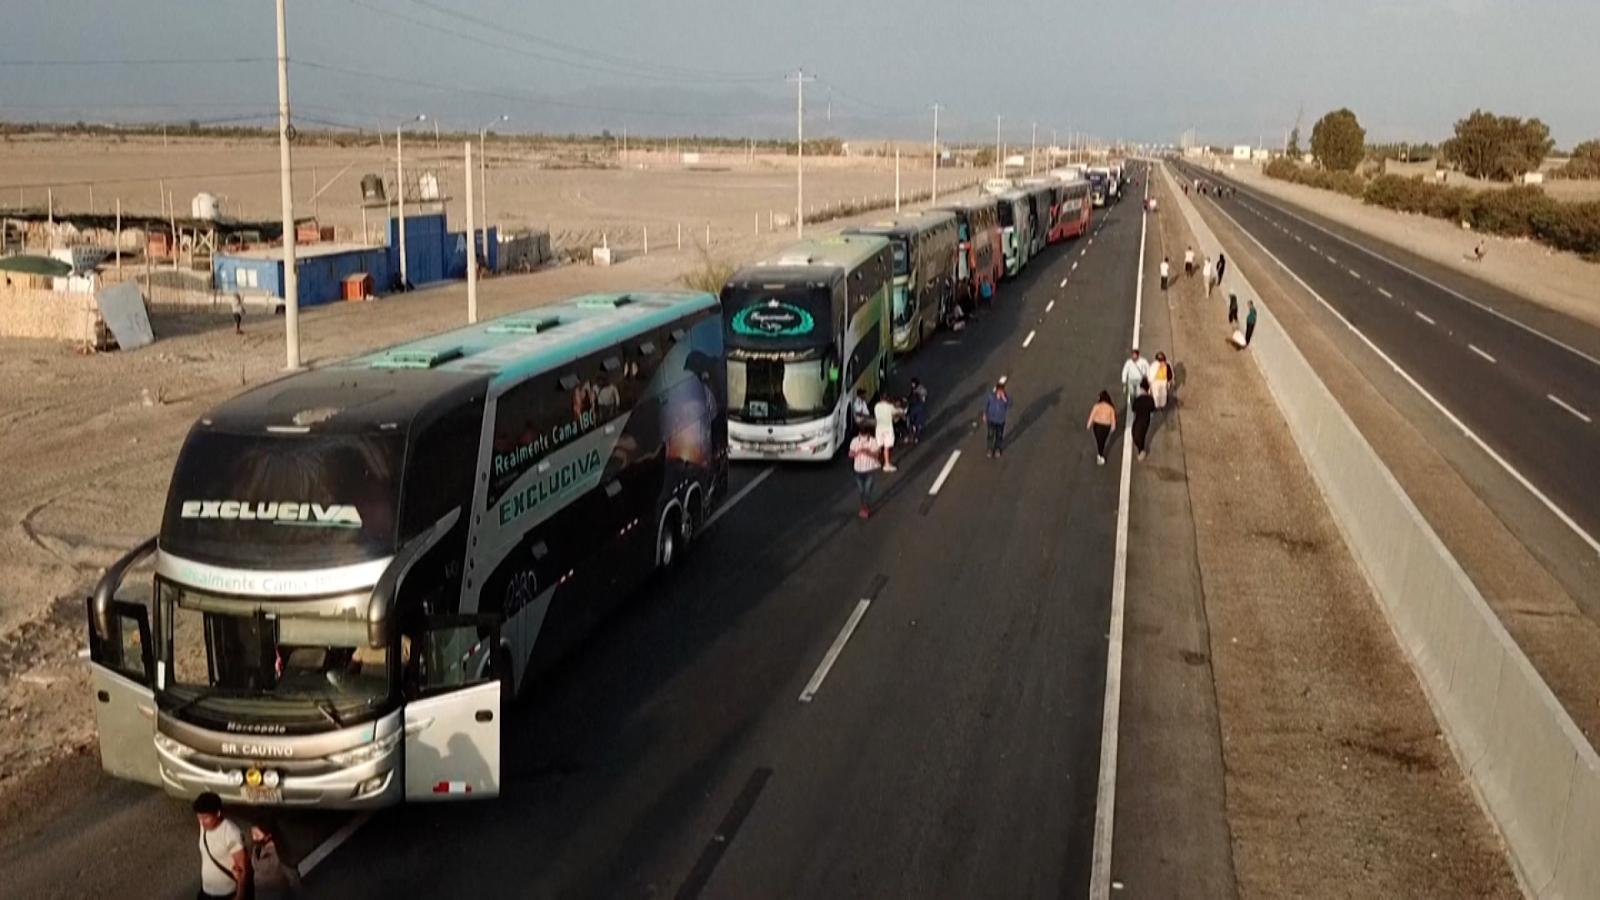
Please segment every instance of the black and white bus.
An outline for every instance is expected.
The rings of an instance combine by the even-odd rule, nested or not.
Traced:
[[[727,466],[726,378],[719,302],[704,293],[596,294],[467,327],[259,386],[208,412],[192,427],[175,464],[160,532],[109,570],[89,601],[92,673],[104,769],[185,796],[213,790],[231,802],[311,807],[369,808],[402,801],[492,797],[499,793],[501,706],[654,571],[680,558],[724,490]],[[118,590],[131,567],[154,555],[154,588],[149,601],[130,600]]]

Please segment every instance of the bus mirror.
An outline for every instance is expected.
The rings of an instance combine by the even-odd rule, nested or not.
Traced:
[[[157,549],[157,536],[151,536],[118,560],[106,570],[97,584],[92,599],[91,627],[102,641],[111,637],[111,612],[116,593],[129,570],[137,565]]]
[[[431,528],[415,537],[402,547],[383,572],[373,590],[367,613],[367,637],[369,645],[376,650],[388,646],[389,622],[396,598],[412,568],[452,529],[461,516],[461,508],[457,507],[439,519]]]

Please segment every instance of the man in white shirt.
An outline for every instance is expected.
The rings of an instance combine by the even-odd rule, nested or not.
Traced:
[[[1184,256],[1185,271],[1186,277],[1192,277],[1195,270],[1195,253],[1191,245],[1186,250]]]
[[[1209,298],[1215,279],[1213,262],[1208,255],[1205,260],[1202,267],[1202,272],[1205,288],[1205,294]]]
[[[219,796],[212,792],[204,792],[195,799],[192,806],[200,827],[198,846],[201,858],[201,896],[209,898],[244,900],[249,894],[252,881],[249,859],[240,829],[222,815],[222,804]]]
[[[873,416],[875,423],[875,440],[881,451],[884,472],[893,472],[897,470],[891,461],[891,451],[895,443],[894,421],[903,414],[899,407],[894,404],[887,395],[881,395],[873,408]]]
[[[1160,279],[1161,289],[1164,293],[1168,289],[1170,278],[1170,263],[1168,258],[1164,257],[1160,264]]]
[[[1131,400],[1139,394],[1140,384],[1148,379],[1150,374],[1149,363],[1141,358],[1140,351],[1135,347],[1130,353],[1130,358],[1125,363],[1121,373],[1120,380],[1124,387],[1126,397],[1130,405],[1130,415],[1127,420],[1131,422]]]

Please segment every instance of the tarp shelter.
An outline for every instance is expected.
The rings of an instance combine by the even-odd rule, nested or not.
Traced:
[[[58,277],[70,275],[74,269],[71,264],[53,258],[33,255],[14,255],[16,256],[0,257],[0,270],[9,271],[32,275]]]
[[[102,318],[116,339],[120,349],[130,350],[145,346],[153,342],[154,336],[142,294],[136,282],[126,281],[96,293],[95,298]]]

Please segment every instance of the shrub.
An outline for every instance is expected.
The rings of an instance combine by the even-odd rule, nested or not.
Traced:
[[[1591,258],[1600,257],[1600,200],[1578,203],[1563,203],[1551,202],[1535,212],[1532,218],[1531,229],[1534,236],[1549,246],[1582,254]]]
[[[686,288],[719,296],[723,287],[734,273],[736,267],[732,263],[713,257],[706,248],[700,247],[700,265],[681,276],[680,281]]]
[[[1475,199],[1469,216],[1465,217],[1477,230],[1510,237],[1532,237],[1534,219],[1556,203],[1538,187],[1520,186],[1498,191],[1487,191]]]
[[[1600,159],[1575,156],[1569,162],[1551,173],[1551,177],[1565,179],[1600,179]]]

